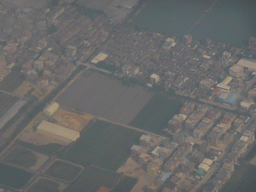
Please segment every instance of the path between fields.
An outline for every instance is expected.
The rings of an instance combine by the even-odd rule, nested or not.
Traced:
[[[138,128],[127,125],[113,121],[107,119],[102,117],[95,116],[91,114],[89,114],[90,115],[93,116],[93,119],[96,119],[111,123],[117,125],[130,129],[140,132],[147,134],[149,134],[157,136],[161,138],[162,139],[166,139],[166,137],[164,136],[159,135],[155,133],[148,131]],[[76,109],[70,109],[62,106],[61,108],[62,108],[66,110],[81,114],[81,113],[85,115],[89,115],[87,114],[87,113],[75,110]]]

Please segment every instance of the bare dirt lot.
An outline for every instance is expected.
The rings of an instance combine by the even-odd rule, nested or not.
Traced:
[[[90,121],[92,118],[93,120],[93,116],[88,114],[89,115],[82,115],[72,112],[62,109],[58,109],[54,114],[53,118],[58,121],[56,124],[67,127],[73,130],[81,132],[84,128]]]

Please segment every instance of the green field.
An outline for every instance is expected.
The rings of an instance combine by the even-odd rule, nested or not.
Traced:
[[[119,181],[119,182],[114,188],[111,192],[130,192],[131,190],[138,181],[138,179],[126,176]]]
[[[77,181],[68,186],[64,192],[83,192],[81,191],[88,192],[95,192],[102,186],[109,188],[111,188],[115,185],[116,185],[118,181],[121,177],[121,175],[117,174],[118,173],[103,170],[95,167],[91,167],[91,168],[85,170],[82,175],[81,175]]]
[[[39,180],[31,186],[28,190],[28,192],[59,192],[58,187],[59,189],[60,184],[56,182],[46,179],[41,179]]]
[[[92,165],[96,165],[103,168],[115,171],[126,161],[130,154],[130,149],[132,145],[137,144],[142,133],[117,125],[113,124],[103,121],[98,120],[90,126],[87,131],[82,132],[80,138],[70,147],[65,151],[63,151],[61,155],[63,158],[73,162],[87,166]]]
[[[156,95],[155,97],[151,99],[148,103],[133,120],[130,124],[132,126],[140,128],[149,131],[157,133],[161,133],[164,128],[167,124],[170,119],[176,114],[179,113],[180,108],[182,107],[182,103],[180,100],[174,99],[169,99],[165,97],[160,95]]]
[[[74,180],[81,171],[82,169],[79,167],[72,165],[72,164],[61,161],[55,161],[46,171],[45,173],[48,175],[52,176],[56,178],[64,180],[70,182]]]
[[[4,164],[0,163],[0,184],[10,186],[10,187],[19,188],[25,185],[32,176],[32,173],[27,172],[23,170],[12,167]]]
[[[224,192],[255,192],[256,190],[256,167],[248,164],[241,164],[239,168],[233,173],[231,177],[226,184],[222,190]]]
[[[36,165],[37,161],[38,158],[36,154],[29,150],[24,149],[19,147],[16,147],[11,150],[11,151],[4,159],[4,161],[10,163],[27,168],[31,168],[29,167]]]
[[[11,92],[13,92],[23,83],[24,79],[23,75],[20,74],[20,73],[12,71],[12,72],[7,75],[0,83],[0,90],[4,90],[5,91],[13,93]]]

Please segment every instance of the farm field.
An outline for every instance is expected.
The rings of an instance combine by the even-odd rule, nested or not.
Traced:
[[[23,83],[24,79],[20,73],[16,72],[10,72],[0,83],[0,90],[6,91],[12,93]]]
[[[140,112],[132,121],[130,124],[131,126],[140,128],[149,131],[154,132],[160,134],[163,129],[165,125],[167,125],[168,121],[176,114],[179,113],[180,108],[182,107],[182,103],[180,100],[174,99],[169,99],[165,97],[160,95],[156,95],[155,97],[150,100],[147,104]]]
[[[119,182],[114,188],[111,192],[130,192],[131,190],[138,181],[138,179],[126,176],[119,181]]]
[[[12,167],[4,164],[0,163],[0,184],[1,184],[16,188],[19,188],[25,185],[32,176],[32,173],[27,172],[23,170]]]
[[[11,107],[18,99],[17,97],[9,95],[5,93],[0,92],[0,117],[2,117]]]
[[[62,106],[71,109],[83,112],[108,119],[109,120],[124,124],[129,124],[132,120],[140,111],[151,99],[155,94],[147,91],[140,87],[124,86],[119,81],[115,80],[96,72],[87,71],[82,75],[59,96],[56,101]]]
[[[59,183],[46,179],[42,178],[40,179],[30,187],[27,191],[30,192],[59,192],[60,183],[59,185]]]
[[[28,168],[34,165],[36,165],[37,159],[38,159],[36,154],[31,151],[18,147],[15,147],[4,159],[4,161],[10,163],[23,167]]]
[[[4,158],[3,160],[7,163],[10,163],[15,165],[20,166],[24,168],[28,168],[31,170],[37,170],[47,161],[49,157],[46,155],[35,152],[21,147],[15,146]]]
[[[115,171],[126,161],[130,154],[130,149],[132,145],[137,144],[142,133],[117,125],[107,122],[98,120],[90,126],[87,131],[81,132],[81,137],[70,147],[65,151],[62,152],[61,156],[65,159],[83,165],[96,165],[103,168]]]
[[[256,5],[255,1],[249,0],[209,0],[199,1],[177,0],[153,0],[132,20],[131,25],[137,28],[143,28],[155,32],[161,33],[170,36],[181,37],[186,34],[190,33],[195,36],[204,38],[207,37],[219,41],[227,43],[239,45],[247,43],[249,38],[256,35],[255,28],[255,11]]]
[[[242,163],[239,168],[233,173],[231,177],[227,182],[222,191],[233,192],[252,192],[256,191],[256,167],[252,165],[246,164]]]
[[[75,182],[68,186],[64,192],[80,192],[82,191],[95,192],[102,186],[112,189],[111,188],[116,185],[118,181],[121,177],[122,176],[117,173],[104,170],[95,167],[91,167],[87,169],[86,169],[76,182]]]
[[[49,175],[56,178],[70,182],[74,180],[82,170],[82,168],[62,161],[56,161],[46,170],[45,174]]]

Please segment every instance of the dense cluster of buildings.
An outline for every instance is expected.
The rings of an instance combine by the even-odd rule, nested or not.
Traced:
[[[184,190],[189,191],[204,181],[205,174],[211,175],[212,179],[206,185],[203,191],[210,191],[221,188],[234,170],[234,166],[247,150],[254,140],[255,125],[246,127],[245,123],[248,118],[244,116],[238,116],[231,112],[224,112],[209,105],[225,106],[232,110],[239,109],[244,112],[249,110],[254,111],[254,100],[256,96],[256,62],[254,56],[256,44],[255,37],[250,38],[248,48],[240,48],[208,39],[198,39],[189,34],[176,38],[125,25],[111,25],[123,21],[140,2],[136,0],[109,0],[89,1],[79,0],[75,2],[86,7],[104,11],[106,14],[97,14],[93,18],[85,15],[82,8],[71,4],[72,0],[63,0],[64,4],[50,8],[46,7],[38,9],[23,7],[18,8],[0,2],[0,82],[13,69],[22,73],[27,81],[33,84],[41,90],[49,92],[55,88],[69,76],[77,65],[88,64],[94,65],[96,67],[111,68],[114,75],[150,87],[160,87],[167,92],[174,90],[176,95],[183,96],[191,100],[200,99],[202,105],[191,101],[186,102],[178,114],[169,120],[166,130],[172,137],[154,146],[150,135],[143,135],[140,139],[140,144],[131,147],[131,157],[146,168],[146,179],[152,183],[145,187],[145,191],[156,191],[166,182],[172,183],[162,191],[166,192]],[[79,138],[79,133],[43,120],[37,127],[37,131],[42,134],[53,135],[69,144]],[[60,106],[54,103],[44,110],[45,116],[50,116]],[[234,142],[228,154],[225,150]]]

